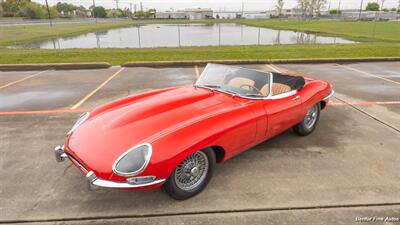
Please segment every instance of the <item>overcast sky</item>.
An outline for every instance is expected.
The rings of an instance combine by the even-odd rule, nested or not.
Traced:
[[[215,10],[237,10],[241,9],[243,1],[245,10],[268,10],[273,9],[276,2],[276,0],[208,0],[142,0],[143,7],[146,9],[150,8],[154,8],[160,11],[164,11],[173,8],[174,10],[188,8],[195,8],[199,7],[204,8],[211,8]],[[331,0],[327,0],[328,4],[330,2],[330,9],[338,8],[339,2],[341,1],[341,9],[354,9],[360,7],[361,0]],[[92,0],[48,0],[50,5],[56,4],[58,2],[66,2],[87,7],[92,6]],[[96,5],[101,5],[106,8],[115,8],[116,6],[115,0],[95,0]],[[140,0],[119,0],[119,8],[128,8],[130,3],[136,4],[139,9]],[[384,8],[389,8],[398,7],[399,0],[384,0]],[[285,0],[285,8],[293,8],[296,4],[297,0]],[[375,2],[379,1],[380,5],[382,0],[364,0],[364,7],[369,2]],[[41,3],[45,3],[45,0],[32,0]]]

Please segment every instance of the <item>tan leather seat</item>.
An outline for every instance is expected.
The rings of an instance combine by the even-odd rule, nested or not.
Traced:
[[[254,86],[255,82],[253,80],[246,78],[240,77],[236,77],[232,79],[228,82],[229,87],[230,86],[232,86],[247,89],[251,89],[248,86]],[[246,86],[247,85],[247,88]]]
[[[277,83],[273,83],[272,88],[272,94],[275,95],[281,94],[284,93],[291,91],[291,90],[290,86],[283,84]]]
[[[283,84],[277,83],[273,83],[272,88],[272,94],[275,95],[276,95],[284,93],[291,91],[291,90],[290,86]],[[269,92],[269,84],[265,84],[260,91],[264,96],[268,96]]]
[[[263,86],[260,90],[260,92],[261,92],[263,96],[268,96],[269,94],[269,84],[267,84]]]

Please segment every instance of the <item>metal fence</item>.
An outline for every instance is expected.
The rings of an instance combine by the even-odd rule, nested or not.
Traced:
[[[343,21],[361,20],[372,24],[364,35],[366,41],[382,41],[381,32],[388,32],[384,20],[396,21],[400,27],[400,13],[394,13],[387,14],[377,12],[372,15],[366,14],[358,14],[342,12],[341,15],[317,18],[303,18],[299,16],[294,16],[287,18],[281,18],[281,20],[289,20],[298,24],[297,30],[302,30],[304,23],[311,20],[329,20],[332,34],[327,36],[315,33],[289,31],[247,26],[242,24],[234,25],[229,25],[228,22],[238,22],[234,20],[210,20],[212,25],[198,32],[195,26],[187,26],[180,21],[180,24],[170,25],[166,28],[162,25],[149,25],[132,27],[124,34],[125,30],[119,32],[100,29],[101,31],[91,32],[98,29],[99,24],[108,23],[114,23],[133,20],[127,18],[108,19],[90,18],[53,19],[50,27],[49,20],[30,20],[19,18],[0,18],[0,35],[7,40],[7,46],[15,48],[46,48],[51,49],[74,48],[129,48],[162,47],[202,46],[241,45],[266,45],[289,44],[306,44],[323,43],[334,44],[351,43],[358,40],[342,38],[343,26]],[[65,31],[68,25],[83,24],[91,33],[81,36],[81,39],[76,39]],[[35,35],[41,32],[46,33],[39,42],[37,36],[32,36],[32,42],[27,41],[28,37],[23,35],[29,35],[31,31]],[[357,29],[358,23],[350,25]],[[138,21],[136,21],[146,25],[147,21]],[[76,45],[67,45],[73,41]],[[188,24],[195,22],[187,20]],[[251,22],[250,18],[244,21]],[[71,31],[72,35],[77,32]],[[165,23],[165,20],[159,22]]]

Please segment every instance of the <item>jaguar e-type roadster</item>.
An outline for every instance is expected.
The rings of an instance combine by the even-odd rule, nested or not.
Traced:
[[[254,146],[291,128],[299,135],[304,136],[314,132],[320,116],[320,111],[326,108],[329,99],[334,92],[330,84],[324,81],[295,76],[217,64],[208,64],[195,84],[166,88],[123,98],[98,107],[82,115],[68,133],[64,145],[55,148],[56,160],[60,162],[68,159],[84,174],[90,187],[98,187],[128,189],[150,189],[162,187],[172,198],[180,200],[194,196],[203,190],[211,179],[216,163],[220,163]]]

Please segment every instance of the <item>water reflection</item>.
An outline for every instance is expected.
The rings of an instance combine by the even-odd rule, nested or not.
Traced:
[[[235,24],[216,24],[212,25],[194,24],[175,25],[155,24],[142,26],[130,27],[99,31],[76,36],[57,38],[49,40],[14,46],[10,47],[21,48],[67,49],[70,48],[138,48],[161,47],[200,46],[235,45],[265,45],[288,44],[306,44],[325,43],[329,44],[340,43],[355,43],[352,41],[341,38],[322,36],[316,34],[282,30],[275,30]]]

